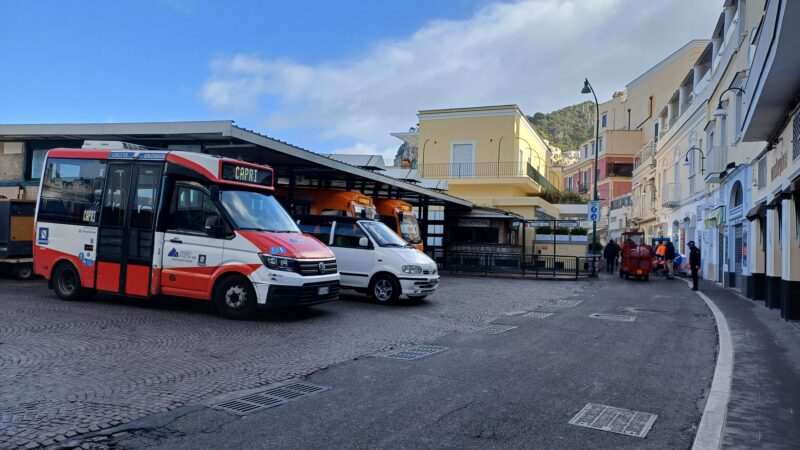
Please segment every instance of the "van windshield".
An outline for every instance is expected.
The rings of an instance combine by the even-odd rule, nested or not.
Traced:
[[[378,245],[382,247],[407,247],[410,245],[397,235],[396,232],[391,229],[381,222],[365,221],[361,221],[359,222]]]
[[[273,196],[257,192],[232,190],[220,191],[220,200],[223,206],[232,219],[237,229],[289,233],[300,233],[299,229],[289,215]]]

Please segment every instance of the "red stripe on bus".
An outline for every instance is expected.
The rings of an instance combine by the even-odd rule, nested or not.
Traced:
[[[49,151],[48,158],[65,158],[88,159],[107,159],[112,150],[75,149],[56,148]]]
[[[201,165],[197,163],[186,158],[180,156],[173,153],[169,153],[166,158],[168,162],[172,162],[186,167],[199,173],[213,181],[218,181],[217,176]]]

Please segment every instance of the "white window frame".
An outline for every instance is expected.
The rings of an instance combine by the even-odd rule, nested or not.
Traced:
[[[473,165],[473,174],[470,176],[474,176],[475,171],[474,167],[476,155],[476,140],[462,140],[458,141],[450,141],[450,164],[452,168],[455,163],[454,158],[454,149],[455,145],[463,145],[467,144],[471,145],[472,149],[472,158],[471,162]]]

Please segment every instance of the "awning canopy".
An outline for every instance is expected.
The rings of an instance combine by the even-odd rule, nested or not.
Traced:
[[[762,202],[749,210],[746,217],[749,221],[754,221],[756,218],[765,219],[767,207],[766,204]]]
[[[712,222],[716,222],[716,225],[721,225],[725,223],[725,206],[719,206],[709,211],[703,223],[707,226],[713,226]]]

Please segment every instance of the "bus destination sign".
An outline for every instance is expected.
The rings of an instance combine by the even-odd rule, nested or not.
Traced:
[[[260,185],[261,186],[272,187],[272,171],[265,168],[263,169],[231,163],[224,162],[222,166],[222,180],[235,181],[235,182]]]

